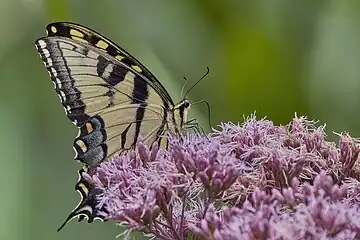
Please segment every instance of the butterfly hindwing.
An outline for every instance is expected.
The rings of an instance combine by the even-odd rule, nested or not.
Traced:
[[[139,138],[146,144],[150,145],[159,138],[159,135],[163,132],[165,125],[166,111],[159,106],[155,105],[148,105],[144,106],[132,104],[122,104],[108,109],[101,113],[101,117],[98,115],[91,117],[80,127],[78,135],[74,141],[74,149],[76,154],[75,159],[90,166],[95,166],[107,158],[111,158],[115,153],[119,153],[119,149],[125,150],[131,148]],[[138,110],[144,108],[142,116],[137,115]],[[142,123],[140,125],[136,123]]]
[[[102,192],[102,190],[94,187],[94,185],[84,178],[84,173],[90,173],[91,169],[87,167],[83,167],[78,171],[79,177],[78,181],[75,186],[75,190],[79,192],[81,199],[79,203],[63,223],[58,229],[59,232],[71,219],[78,217],[79,222],[85,219],[90,223],[97,219],[103,221],[107,221],[106,217],[107,209],[103,206],[99,207],[99,196]]]

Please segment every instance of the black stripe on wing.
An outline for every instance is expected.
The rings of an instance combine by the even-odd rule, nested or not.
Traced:
[[[133,142],[136,143],[138,139],[140,132],[141,125],[144,118],[144,115],[147,104],[145,101],[148,96],[149,93],[147,84],[136,76],[134,79],[134,81],[133,102],[132,103],[136,104],[140,104],[140,105],[137,109],[135,119],[135,124],[136,124],[134,137]]]

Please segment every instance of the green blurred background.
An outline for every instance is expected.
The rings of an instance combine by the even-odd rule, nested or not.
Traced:
[[[90,224],[73,221],[60,233],[56,233],[57,228],[77,203],[80,197],[73,189],[80,165],[73,160],[72,142],[77,130],[66,117],[47,73],[34,47],[34,41],[45,34],[45,25],[51,21],[74,21],[94,29],[125,48],[143,62],[170,91],[175,101],[179,100],[180,90],[186,76],[190,83],[197,80],[205,73],[207,65],[211,70],[210,75],[190,93],[190,99],[194,101],[205,99],[211,104],[213,125],[229,121],[239,121],[255,111],[260,118],[266,116],[277,124],[286,124],[296,112],[327,123],[328,132],[350,131],[354,137],[360,133],[358,104],[360,99],[360,1],[354,0],[277,0],[249,1],[233,0],[220,1],[198,0],[101,0],[52,1],[40,0],[2,0],[0,4],[0,77],[1,83],[0,120],[1,156],[0,181],[3,185],[0,201],[0,239],[32,239],[36,240],[61,239],[114,239],[121,230],[112,222]],[[197,105],[192,108],[192,113],[199,118],[203,125],[207,124],[206,106]]]

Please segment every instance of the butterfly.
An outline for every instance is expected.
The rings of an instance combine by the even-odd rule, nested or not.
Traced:
[[[80,221],[86,217],[90,223],[94,218],[104,219],[95,208],[96,202],[96,190],[82,177],[83,173],[118,154],[135,147],[137,142],[141,140],[145,144],[151,146],[155,141],[163,146],[164,135],[169,134],[181,136],[185,128],[197,128],[195,120],[187,120],[187,114],[191,104],[186,98],[175,104],[167,91],[151,72],[134,57],[122,48],[98,33],[84,26],[68,22],[57,22],[48,24],[46,28],[47,36],[37,39],[35,43],[38,52],[52,80],[53,85],[67,116],[78,128],[78,133],[74,140],[75,159],[86,165],[79,172],[79,179],[75,188],[81,195],[82,199],[59,230],[71,219],[78,216]]]
[[[130,54],[109,40],[92,30],[77,24],[65,22],[50,23],[46,28],[47,36],[36,40],[36,47],[49,73],[57,93],[68,117],[79,129],[73,145],[76,154],[75,159],[89,166],[95,166],[114,155],[126,150],[133,148],[140,139],[148,145],[161,140],[161,136],[166,133],[181,135],[183,127],[187,120],[187,111],[192,105],[187,98],[175,105],[169,94],[163,86],[152,73]]]

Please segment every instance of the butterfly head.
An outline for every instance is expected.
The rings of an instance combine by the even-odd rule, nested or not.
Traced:
[[[184,124],[187,120],[187,116],[189,108],[191,107],[191,103],[188,99],[184,98],[184,99],[173,107],[172,112],[170,118],[168,122],[170,123],[169,130],[174,133],[176,134],[180,134],[181,136],[182,129],[184,125]]]
[[[191,106],[191,102],[187,99],[185,98],[180,104],[179,109],[181,107],[185,109],[189,109]]]

